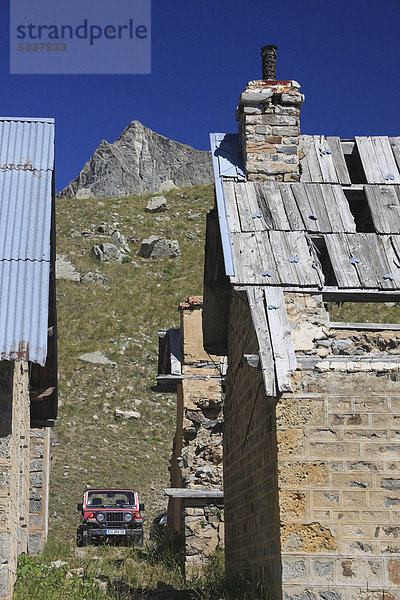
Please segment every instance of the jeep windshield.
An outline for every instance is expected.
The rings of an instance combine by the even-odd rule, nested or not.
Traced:
[[[135,503],[134,492],[130,491],[121,491],[99,490],[88,491],[86,507],[111,508],[129,508],[136,507]]]

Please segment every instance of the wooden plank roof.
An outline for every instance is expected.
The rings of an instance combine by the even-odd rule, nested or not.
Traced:
[[[238,136],[216,134],[215,166],[219,189],[218,211],[224,255],[230,258],[230,282],[236,285],[260,285],[317,291],[325,288],[343,290],[395,292],[400,290],[400,137],[372,136],[343,141],[338,138],[319,136],[300,136],[301,178],[300,183],[267,182],[246,182],[238,155],[239,149]],[[357,176],[365,181],[356,183],[352,182],[354,162],[357,162]],[[223,160],[231,160],[230,168]]]

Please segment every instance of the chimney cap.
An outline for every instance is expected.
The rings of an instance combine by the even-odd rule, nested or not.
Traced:
[[[264,45],[261,49],[261,51],[263,51],[268,49],[272,49],[276,50],[279,48],[276,45],[272,44],[270,45]]]
[[[276,80],[276,54],[277,46],[272,44],[273,45],[266,45],[261,48],[262,66],[262,80],[269,80],[273,81]]]

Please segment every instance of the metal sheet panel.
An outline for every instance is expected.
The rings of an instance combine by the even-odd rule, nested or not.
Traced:
[[[52,183],[52,171],[46,171],[31,172],[10,170],[12,171],[0,171],[0,260],[50,260],[51,197]]]
[[[48,322],[49,288],[50,263],[42,261],[0,261],[0,360],[25,360],[39,363],[44,366],[47,354]]]
[[[54,119],[42,120],[30,120],[8,119],[2,118],[0,121],[0,170],[34,171],[37,170],[52,170],[54,166]]]
[[[52,199],[52,180],[54,164],[54,120],[4,119],[0,121],[0,360],[27,360],[44,366],[46,362],[49,310],[50,246]]]
[[[225,271],[227,276],[234,276],[235,270],[233,259],[230,234],[227,216],[226,204],[225,200],[223,184],[223,178],[220,172],[220,167],[218,157],[218,149],[221,137],[226,134],[210,133],[210,141],[214,174],[216,199],[218,214],[220,232],[224,258]]]

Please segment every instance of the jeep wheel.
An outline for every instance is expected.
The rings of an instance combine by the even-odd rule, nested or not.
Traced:
[[[91,537],[89,536],[87,531],[83,530],[82,535],[82,546],[85,547],[91,544]]]

